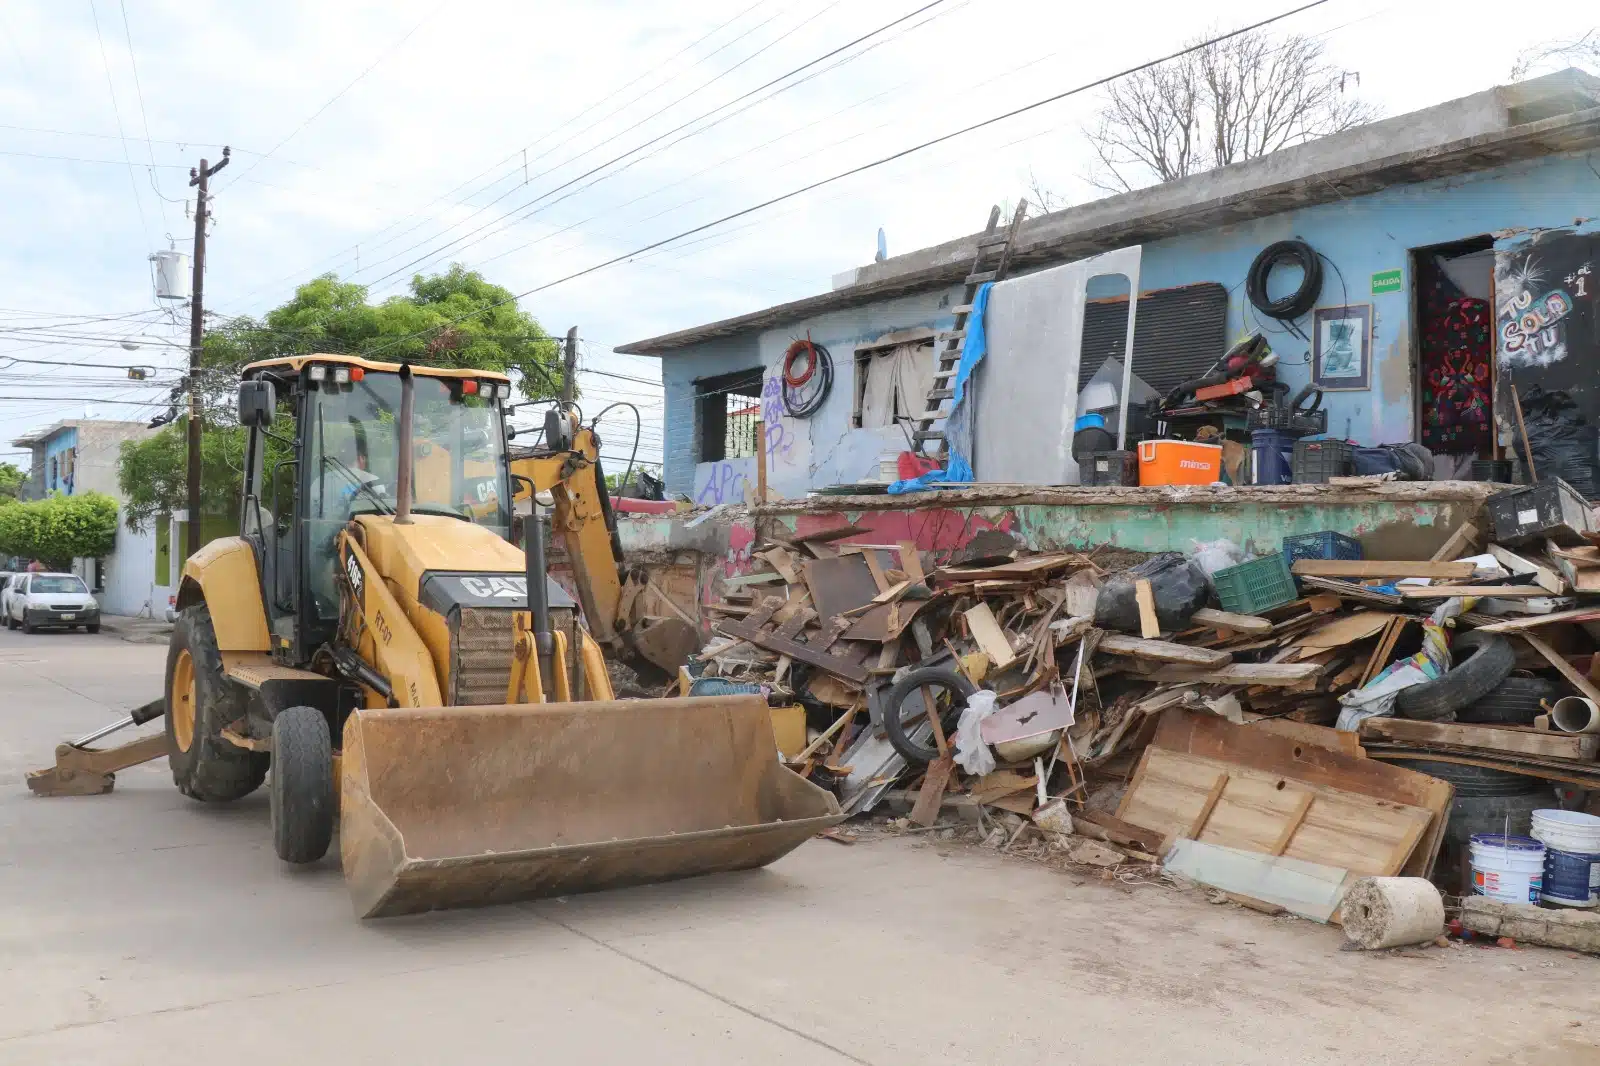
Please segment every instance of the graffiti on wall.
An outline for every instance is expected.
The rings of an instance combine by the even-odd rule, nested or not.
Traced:
[[[1499,304],[1497,316],[1500,366],[1510,369],[1548,367],[1568,358],[1568,335],[1581,299],[1591,299],[1591,261],[1571,262],[1567,241],[1556,246],[1538,251],[1529,250],[1507,256],[1498,263],[1495,290]]]
[[[744,505],[748,492],[753,494],[756,480],[756,459],[747,457],[721,460],[696,464],[692,498],[697,506],[715,506],[721,504]]]
[[[795,461],[794,448],[797,438],[796,428],[786,411],[783,399],[783,382],[781,370],[768,377],[763,388],[761,407],[765,430],[768,463],[791,463]]]

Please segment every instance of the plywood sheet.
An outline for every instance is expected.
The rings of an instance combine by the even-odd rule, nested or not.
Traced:
[[[1392,875],[1399,872],[1434,817],[1432,811],[1331,789],[1218,761],[1149,747],[1117,817],[1133,824],[1175,837],[1190,835],[1219,779],[1226,775],[1226,784],[1194,838],[1201,842],[1266,854],[1276,854],[1346,869],[1357,875]]]

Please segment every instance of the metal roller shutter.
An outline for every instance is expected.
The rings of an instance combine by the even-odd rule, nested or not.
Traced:
[[[1133,370],[1138,377],[1162,394],[1184,382],[1205,373],[1226,350],[1228,290],[1220,283],[1203,283],[1141,294],[1135,329]],[[1124,348],[1128,305],[1126,299],[1113,301],[1092,301],[1086,305],[1079,382],[1080,391],[1108,358],[1121,359]]]

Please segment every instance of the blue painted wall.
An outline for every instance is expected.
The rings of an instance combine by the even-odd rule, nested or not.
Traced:
[[[1310,379],[1308,344],[1248,309],[1243,282],[1251,261],[1266,244],[1292,237],[1304,239],[1328,258],[1319,306],[1371,303],[1373,312],[1371,388],[1363,391],[1328,393],[1329,433],[1365,444],[1401,442],[1415,437],[1410,250],[1485,235],[1571,226],[1600,211],[1600,177],[1583,154],[1528,161],[1474,174],[1404,186],[1143,246],[1142,291],[1214,281],[1230,288],[1229,333],[1236,338],[1263,327],[1281,358],[1279,377],[1296,390]],[[918,326],[948,329],[955,288],[827,314],[776,329],[722,340],[663,357],[666,400],[666,475],[669,492],[691,492],[695,464],[694,379],[763,365],[771,375],[791,339],[808,334],[830,347],[838,371],[833,392],[823,410],[805,423],[790,419],[777,430],[783,449],[769,466],[769,484],[788,497],[802,495],[806,489],[863,478],[875,469],[878,454],[905,446],[900,432],[851,429],[853,349],[894,330]],[[1404,273],[1400,292],[1372,296],[1371,275],[1396,268]],[[1297,324],[1310,336],[1310,315]],[[1274,279],[1287,289],[1294,278]]]
[[[66,495],[71,495],[74,489],[73,481],[76,474],[75,463],[72,470],[73,478],[62,477],[61,467],[64,461],[64,454],[71,449],[76,456],[77,438],[77,429],[73,427],[66,427],[54,434],[45,442],[44,461],[44,488],[46,493],[59,492]],[[55,476],[51,476],[53,465]]]

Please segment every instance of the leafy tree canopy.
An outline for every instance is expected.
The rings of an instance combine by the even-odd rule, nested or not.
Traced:
[[[0,463],[0,503],[9,500],[14,500],[19,497],[22,485],[26,478],[25,473],[13,463]]]
[[[105,494],[90,492],[69,497],[57,494],[42,500],[17,503],[0,508],[0,555],[15,555],[25,559],[37,559],[55,571],[70,568],[73,558],[106,556],[113,550],[117,523],[117,503]]]

